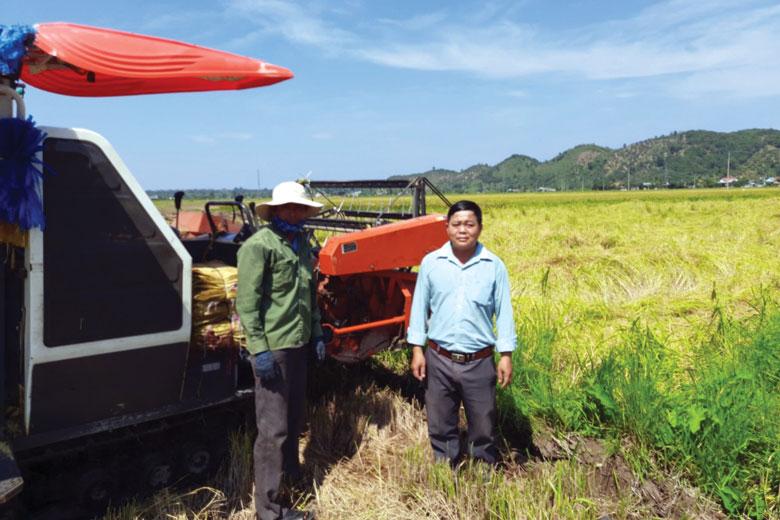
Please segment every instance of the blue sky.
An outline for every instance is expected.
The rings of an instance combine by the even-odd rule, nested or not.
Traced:
[[[780,5],[775,1],[670,0],[662,1],[403,1],[167,0],[126,2],[33,0],[14,3],[13,13],[6,9],[0,23],[67,21],[176,39],[258,58],[292,69],[296,78],[270,87],[245,91],[91,99],[57,96],[30,88],[26,97],[29,111],[40,124],[94,129],[109,139],[145,188],[258,187],[265,187],[309,174],[316,180],[375,178],[426,171],[434,166],[459,170],[476,163],[494,164],[517,152],[543,160],[582,142],[614,147],[678,130],[703,129],[720,131],[780,127]]]

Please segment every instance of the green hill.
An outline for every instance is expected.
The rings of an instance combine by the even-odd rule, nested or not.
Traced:
[[[761,183],[768,177],[780,177],[780,131],[772,129],[752,129],[728,133],[705,131],[677,132],[612,149],[591,144],[579,145],[563,152],[550,160],[542,162],[524,155],[513,155],[496,165],[478,164],[460,171],[438,169],[414,174],[395,176],[390,178],[407,178],[424,175],[446,192],[460,192],[535,191],[540,189],[571,190],[616,189],[647,187],[717,186],[719,180],[726,175],[728,158],[730,153],[730,174],[738,179],[736,184]]]

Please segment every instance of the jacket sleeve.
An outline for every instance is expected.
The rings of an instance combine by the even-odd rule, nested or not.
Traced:
[[[318,280],[316,276],[317,272],[313,271],[310,284],[311,296],[311,339],[319,338],[323,336],[323,330],[321,324],[321,315],[319,305],[318,307],[317,292]]]
[[[407,342],[412,345],[424,346],[427,338],[427,321],[430,305],[430,292],[428,276],[429,266],[428,262],[423,261],[420,266],[414,291],[411,309],[409,326],[407,332]]]
[[[260,313],[261,303],[263,296],[263,281],[268,261],[268,251],[261,244],[253,243],[246,243],[238,250],[238,282],[236,304],[236,309],[247,338],[247,350],[254,355],[270,349],[265,333],[263,318]]]

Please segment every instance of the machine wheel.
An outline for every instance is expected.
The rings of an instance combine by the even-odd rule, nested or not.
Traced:
[[[95,467],[90,469],[79,478],[76,487],[76,495],[83,506],[91,511],[97,511],[102,510],[106,507],[113,496],[117,485],[116,481],[108,471],[102,468]]]
[[[183,444],[180,455],[183,469],[189,476],[200,476],[206,474],[212,466],[214,459],[211,452],[206,444],[198,441],[188,441]]]
[[[143,484],[156,491],[169,485],[173,482],[175,466],[172,459],[160,453],[152,453],[144,457],[141,463]]]

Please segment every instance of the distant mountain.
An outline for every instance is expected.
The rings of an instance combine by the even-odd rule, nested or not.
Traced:
[[[460,171],[437,169],[415,174],[394,176],[390,179],[426,176],[443,191],[462,192],[533,191],[541,189],[571,190],[614,189],[661,186],[677,187],[692,186],[717,186],[720,179],[726,176],[728,158],[730,153],[730,174],[738,179],[737,185],[753,182],[760,183],[767,177],[780,177],[780,131],[772,129],[751,129],[728,133],[705,131],[687,131],[649,139],[617,149],[612,149],[591,144],[579,145],[563,152],[551,160],[542,162],[524,155],[513,155],[496,165],[478,164]]]

